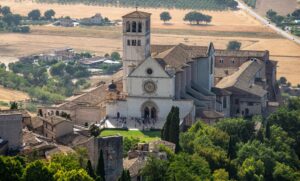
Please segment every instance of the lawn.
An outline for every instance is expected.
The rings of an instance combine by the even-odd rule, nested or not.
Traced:
[[[118,134],[124,137],[126,137],[131,138],[129,137],[139,138],[141,142],[148,142],[161,139],[160,138],[160,131],[145,131],[131,130],[125,131],[127,130],[103,130],[100,135],[101,137],[106,136],[118,135]]]

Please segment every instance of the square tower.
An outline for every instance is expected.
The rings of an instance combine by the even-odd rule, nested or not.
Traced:
[[[126,15],[122,17],[123,19],[123,63],[124,77],[125,77],[130,73],[128,69],[128,65],[133,65],[137,66],[138,65],[145,60],[151,55],[150,50],[150,18],[151,14],[150,13],[142,12],[137,10],[133,12]]]

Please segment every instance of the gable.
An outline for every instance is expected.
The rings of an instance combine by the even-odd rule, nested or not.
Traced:
[[[145,77],[162,78],[170,78],[170,77],[156,60],[150,57],[148,58],[134,69],[129,75],[128,77]],[[153,70],[152,71],[152,74],[148,74],[147,71],[149,69]]]

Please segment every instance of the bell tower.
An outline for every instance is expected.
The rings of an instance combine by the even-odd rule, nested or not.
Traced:
[[[125,93],[126,91],[126,78],[130,72],[128,66],[138,65],[145,60],[151,55],[150,50],[150,21],[151,13],[142,12],[137,10],[122,17],[123,21],[123,72],[124,70],[123,77],[123,85]]]

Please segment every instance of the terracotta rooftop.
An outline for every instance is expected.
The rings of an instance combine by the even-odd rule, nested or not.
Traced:
[[[132,12],[123,16],[123,18],[146,18],[151,16],[151,13],[144,12],[140,11],[137,10],[137,11]]]
[[[151,47],[152,53],[152,57],[156,59],[163,67],[167,65],[169,65],[175,68],[177,70],[175,71],[180,71],[186,66],[188,66],[187,63],[193,61],[194,58],[205,57],[209,56],[208,55],[208,51],[209,47],[201,46],[191,46],[180,43],[181,44],[175,45],[152,45]]]
[[[231,75],[223,78],[219,83],[217,83],[216,87],[223,89],[233,87],[243,91],[260,97],[264,96],[267,92],[260,86],[253,83],[252,79],[254,79],[256,74],[259,70],[263,68],[263,64],[261,60],[256,59],[255,61],[248,61],[243,64],[240,66],[238,71]]]
[[[218,49],[220,50],[215,50],[215,56],[221,56],[226,57],[224,56],[241,57],[249,57],[260,58],[265,56],[268,52],[269,51],[261,51],[239,50],[222,50]]]
[[[46,118],[42,117],[40,117],[42,120],[54,126],[59,124],[65,121],[71,122],[65,118],[59,116],[55,116],[54,114],[54,116],[50,116]]]

